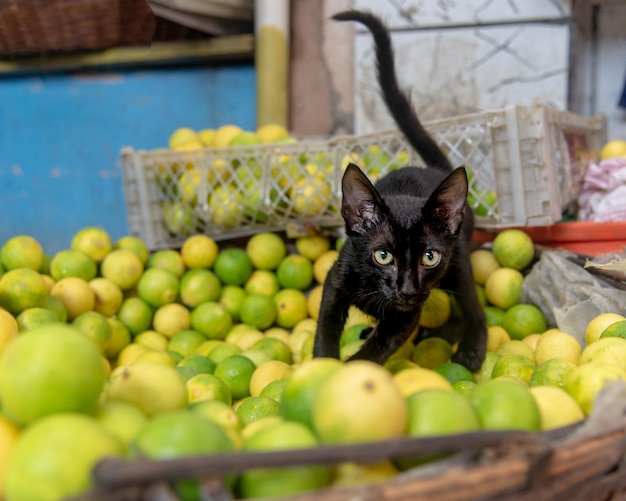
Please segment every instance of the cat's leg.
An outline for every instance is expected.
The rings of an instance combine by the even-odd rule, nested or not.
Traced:
[[[348,316],[349,303],[342,297],[340,291],[332,285],[332,281],[327,278],[324,286],[317,324],[313,350],[313,357],[325,357],[340,358],[340,338],[346,321]]]
[[[350,360],[365,359],[382,364],[404,344],[415,331],[418,327],[419,314],[413,313],[403,313],[399,312],[394,315],[392,319],[383,319],[379,323],[372,331],[369,336],[359,350],[348,359]]]
[[[453,277],[453,283],[446,284],[446,289],[454,292],[461,311],[463,325],[461,338],[456,352],[453,356],[452,360],[463,365],[473,372],[479,370],[485,357],[487,336],[486,318],[482,307],[479,302],[472,274],[469,258],[469,242],[461,241],[458,246],[456,259],[450,264],[454,269],[448,271],[447,277]]]

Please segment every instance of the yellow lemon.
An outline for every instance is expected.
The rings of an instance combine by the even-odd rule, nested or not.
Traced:
[[[405,398],[417,392],[429,389],[437,389],[453,391],[451,384],[447,381],[445,377],[433,370],[420,367],[411,367],[400,371],[393,375],[393,380],[400,392]]]
[[[567,360],[576,365],[579,363],[580,357],[583,349],[577,339],[570,335],[563,332],[552,332],[554,333],[544,334],[539,339],[535,351],[535,361],[538,366],[547,360],[556,358]]]
[[[610,158],[626,158],[626,140],[611,140],[605,144],[602,148],[600,153],[600,157],[602,160]]]
[[[209,236],[199,234],[187,237],[182,246],[180,252],[184,265],[188,268],[211,268],[216,260],[219,248],[216,242]]]
[[[487,328],[487,350],[491,352],[496,352],[501,345],[511,340],[511,339],[508,333],[503,327],[494,325]]]
[[[96,294],[87,281],[78,277],[66,277],[56,282],[49,293],[60,300],[66,308],[67,312],[67,318],[70,322],[82,313],[93,310],[96,303]]]
[[[485,293],[487,301],[491,304],[495,306],[506,310],[519,303],[521,295],[521,290],[524,278],[521,272],[515,269],[507,267],[502,267],[493,271],[486,280],[485,287]]]
[[[598,340],[605,329],[612,324],[617,322],[626,320],[625,316],[616,313],[608,312],[606,313],[602,313],[593,318],[588,324],[585,330],[585,341],[588,346]]]
[[[584,413],[576,401],[564,389],[554,386],[535,386],[530,388],[530,392],[538,405],[541,419],[541,430],[548,430],[565,426],[578,422],[584,419]]]
[[[497,260],[493,252],[487,249],[478,249],[470,253],[470,260],[472,268],[472,272],[473,278],[476,283],[484,285],[488,277],[492,272],[501,267],[500,263]]]
[[[323,252],[314,262],[313,267],[313,274],[315,279],[319,284],[323,284],[329,271],[334,264],[337,259],[339,255],[338,251],[333,249]]]

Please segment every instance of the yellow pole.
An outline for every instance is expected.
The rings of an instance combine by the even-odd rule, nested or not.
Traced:
[[[255,65],[257,84],[257,127],[273,122],[288,128],[288,75],[289,53],[289,0],[255,0]]]

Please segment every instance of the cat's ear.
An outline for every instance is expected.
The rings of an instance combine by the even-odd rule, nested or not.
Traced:
[[[456,234],[459,230],[465,216],[468,188],[468,181],[466,171],[464,167],[459,167],[452,172],[437,188],[430,197],[425,206],[424,211],[429,214],[435,217],[443,223],[451,234]]]
[[[343,195],[341,212],[344,219],[349,230],[359,233],[363,233],[369,225],[377,223],[381,218],[381,208],[383,204],[382,199],[371,182],[359,167],[354,164],[350,163],[345,170],[342,181],[342,191]]]

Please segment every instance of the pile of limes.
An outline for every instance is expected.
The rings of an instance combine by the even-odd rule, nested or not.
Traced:
[[[482,368],[476,374],[449,360],[456,347],[438,336],[404,344],[384,365],[311,358],[324,278],[339,254],[331,239],[317,236],[289,240],[275,233],[258,233],[240,245],[218,244],[206,235],[189,236],[180,249],[148,250],[140,239],[128,236],[113,242],[102,228],[90,227],[77,232],[68,249],[47,256],[36,239],[21,234],[0,246],[0,493],[13,501],[53,500],[85,492],[93,485],[90,473],[96,462],[106,456],[164,458],[238,451],[278,450],[373,441],[405,436],[431,436],[483,429],[551,429],[583,419],[592,409],[595,395],[608,380],[626,380],[626,318],[617,313],[602,314],[589,323],[585,343],[548,326],[539,308],[518,303],[524,268],[531,265],[535,248],[527,235],[514,229],[500,234],[490,250],[482,249],[472,255],[474,278],[489,322],[488,353]],[[346,463],[336,466],[292,466],[251,470],[224,480],[241,497],[277,496],[332,485],[348,485],[383,480],[402,470],[436,458],[417,457],[373,464]],[[343,359],[358,350],[375,321],[353,307],[340,340]],[[438,288],[430,296],[421,323],[433,329],[443,328],[450,317],[458,314],[454,300]],[[192,480],[176,482],[174,487],[186,500],[195,498],[199,486]]]

